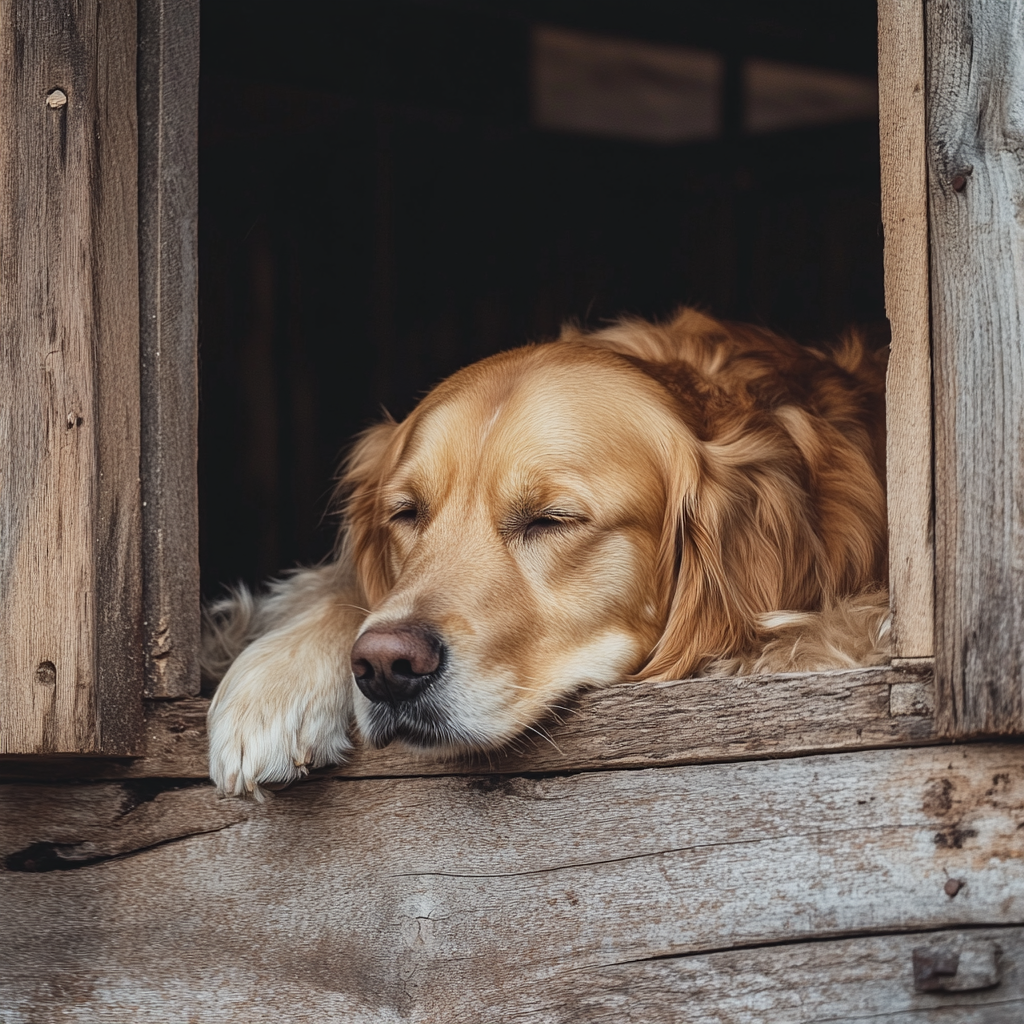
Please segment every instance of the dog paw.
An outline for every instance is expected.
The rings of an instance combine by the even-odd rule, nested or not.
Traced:
[[[350,734],[352,687],[348,648],[341,643],[314,643],[284,628],[264,636],[247,647],[234,662],[218,688],[208,714],[210,774],[222,794],[263,799],[263,785],[293,782],[313,768],[343,762],[351,747]]]

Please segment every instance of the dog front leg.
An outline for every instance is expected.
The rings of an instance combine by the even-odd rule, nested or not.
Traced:
[[[333,566],[301,571],[278,585],[270,601],[269,629],[244,648],[228,669],[215,694],[208,715],[210,774],[221,793],[262,799],[261,784],[292,782],[312,768],[342,762],[352,745],[350,740],[353,680],[350,661],[351,646],[365,614],[354,585]]]

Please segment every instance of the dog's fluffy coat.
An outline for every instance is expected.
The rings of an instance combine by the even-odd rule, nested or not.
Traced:
[[[258,600],[243,591],[211,608],[203,657],[209,675],[224,676],[210,710],[211,774],[222,790],[242,795],[346,756],[353,718],[365,739],[453,750],[499,746],[526,729],[570,691],[620,680],[846,667],[883,661],[887,610],[884,474],[884,365],[853,333],[827,357],[755,327],[723,323],[686,309],[664,326],[630,319],[593,334],[568,327],[557,342],[509,351],[469,366],[435,388],[403,423],[385,422],[364,433],[351,454],[339,487],[345,513],[336,559],[278,581]],[[444,667],[416,701],[374,704],[355,687],[349,656],[354,641],[364,630],[425,624],[444,642]]]

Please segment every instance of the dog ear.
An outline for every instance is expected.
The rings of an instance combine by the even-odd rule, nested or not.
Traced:
[[[671,489],[661,544],[661,589],[666,615],[664,631],[640,677],[646,679],[677,679],[696,674],[716,660],[748,652],[757,641],[759,614],[781,608],[804,606],[814,593],[813,575],[817,540],[806,513],[804,495],[778,460],[783,453],[747,438],[727,445],[703,444],[697,479]]]
[[[362,433],[347,456],[335,490],[335,505],[342,510],[343,520],[338,539],[338,558],[351,561],[365,595],[371,604],[380,600],[390,587],[389,571],[385,554],[385,533],[378,507],[379,492],[386,476],[398,458],[395,442],[400,425],[389,419],[371,427]]]

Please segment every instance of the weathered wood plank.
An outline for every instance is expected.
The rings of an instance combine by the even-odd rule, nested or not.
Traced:
[[[892,331],[887,381],[887,463],[890,565],[890,595],[893,611],[893,650],[896,657],[925,657],[934,653],[934,562],[932,508],[932,417],[925,113],[924,13],[921,0],[879,0],[879,101],[886,308]]]
[[[568,706],[562,723],[548,723],[522,740],[514,750],[476,758],[444,759],[392,746],[383,750],[357,748],[350,763],[330,773],[357,777],[406,776],[461,774],[482,770],[497,774],[648,767],[929,743],[937,740],[932,721],[932,675],[928,665],[901,669],[875,668],[823,673],[720,679],[695,679],[666,683],[628,683],[583,695]],[[44,762],[37,760],[0,760],[0,778],[60,778],[205,777],[207,773],[206,700],[148,701],[143,756],[133,761],[67,760]]]
[[[612,1024],[691,1021],[703,1024],[848,1024],[869,1019],[875,1024],[1018,1024],[1024,1017],[1024,928],[1004,928],[875,937],[745,950],[614,966],[583,972],[575,984],[558,989],[540,1001],[543,1009],[536,1019]],[[1002,979],[998,987],[967,993],[918,993],[914,990],[911,966],[913,948],[945,940],[953,942],[959,939],[994,942],[1001,950]]]
[[[932,313],[935,375],[936,645],[940,729],[952,736],[1024,732],[1024,348],[1024,217],[1020,198],[1024,193],[1024,19],[1020,2],[988,3],[983,0],[934,0],[927,5],[929,190],[932,269]]]
[[[70,871],[0,873],[0,898],[13,927],[0,934],[0,1000],[10,1021],[243,1021],[323,1019],[444,1021],[609,1019],[631,998],[631,1020],[819,1020],[828,995],[842,999],[830,1019],[855,1019],[866,1007],[888,1012],[971,1003],[971,995],[912,995],[907,946],[884,945],[885,955],[774,951],[732,953],[717,981],[692,986],[685,962],[645,963],[654,959],[832,937],[970,926],[1020,925],[1024,912],[1024,764],[1019,746],[971,746],[864,752],[738,764],[592,773],[541,779],[480,777],[402,780],[321,780],[296,787],[263,806],[211,800],[208,786],[169,793],[175,835],[192,813],[205,835],[154,846],[156,816],[146,803],[116,817],[111,784],[82,788],[100,792],[76,831],[67,829],[67,798],[59,787],[9,786],[0,801],[34,789],[36,816],[0,813],[8,851],[46,842],[110,849],[110,859]],[[804,1016],[782,969],[806,979],[817,961],[826,970]],[[734,1015],[717,1018],[709,1011],[727,984],[734,984]],[[679,1017],[679,992],[709,1007],[708,1016]],[[219,805],[243,809],[247,820],[233,824],[216,816]],[[1019,1001],[1019,959],[1013,959],[1012,983],[1003,994]],[[880,989],[857,987],[875,969],[881,974]],[[933,1019],[1000,1020],[991,1015]],[[131,855],[132,834],[146,852]]]
[[[141,618],[137,244],[137,146],[135,80],[135,8],[132,0],[86,1],[73,7],[42,0],[0,3],[0,506],[0,752],[133,752],[141,726]]]
[[[146,681],[146,696],[164,698],[198,694],[200,683],[198,652],[200,625],[197,465],[198,405],[197,342],[198,320],[198,170],[199,0],[139,0],[139,208],[142,487]]]

